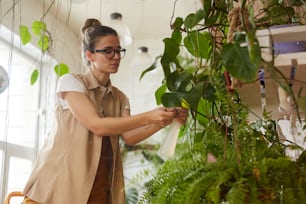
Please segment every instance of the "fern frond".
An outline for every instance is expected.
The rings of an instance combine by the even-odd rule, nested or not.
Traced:
[[[226,200],[227,200],[229,204],[245,204],[245,202],[247,197],[248,189],[246,183],[247,183],[247,179],[243,178],[241,178],[235,182],[231,187],[227,194],[226,195]]]

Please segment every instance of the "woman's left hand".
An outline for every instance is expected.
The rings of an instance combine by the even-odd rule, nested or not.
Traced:
[[[174,116],[177,121],[182,124],[185,124],[187,120],[188,114],[188,109],[179,107],[176,107],[175,110],[175,116]]]

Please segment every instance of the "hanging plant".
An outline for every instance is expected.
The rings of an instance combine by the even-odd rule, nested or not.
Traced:
[[[43,21],[34,21],[32,24],[31,30],[29,27],[24,25],[20,25],[20,37],[22,44],[22,45],[26,45],[32,41],[32,36],[34,37],[38,37],[37,44],[43,54],[44,54],[49,50],[52,45],[52,42],[51,33],[48,31],[47,26]],[[66,64],[62,63],[55,65],[54,70],[55,73],[59,76],[61,76],[65,74],[70,72],[69,68]],[[36,69],[34,69],[31,75],[31,79],[30,81],[31,85],[35,84],[36,82],[39,78],[39,71],[36,67]],[[31,33],[30,30],[32,31]]]
[[[260,67],[264,66],[271,74],[276,83],[282,83],[279,78],[285,79],[283,73],[276,68],[272,62],[267,62],[262,59],[260,47],[256,36],[256,31],[277,24],[292,23],[295,18],[294,6],[286,1],[262,0],[264,7],[259,11],[259,15],[255,15],[253,10],[255,1],[210,1],[202,0],[203,8],[189,15],[184,19],[180,17],[176,18],[171,26],[172,30],[172,36],[164,39],[164,51],[160,59],[164,75],[164,82],[155,93],[156,101],[166,106],[180,106],[187,103],[190,110],[190,120],[180,134],[181,138],[176,149],[176,156],[164,162],[155,176],[147,185],[147,190],[138,203],[163,204],[196,203],[232,203],[236,204],[255,203],[300,203],[306,200],[306,150],[294,162],[285,155],[286,148],[302,148],[293,142],[286,146],[280,141],[275,122],[267,110],[263,111],[263,117],[251,123],[248,121],[249,109],[245,106],[236,89],[228,90],[225,72],[243,83],[251,82],[258,79],[258,72]],[[300,108],[305,111],[305,97],[299,97]],[[143,74],[147,74],[157,66],[144,70]],[[188,60],[188,66],[182,56],[186,56],[186,51]]]
[[[47,27],[45,23],[41,21],[34,21],[32,24],[32,34],[33,34],[39,38],[37,42],[38,45],[41,51],[44,53],[50,48],[52,42],[51,38],[51,34],[48,32]],[[20,38],[23,45],[25,45],[31,42],[32,38],[31,32],[29,31],[29,27],[28,27],[24,25],[20,25]]]

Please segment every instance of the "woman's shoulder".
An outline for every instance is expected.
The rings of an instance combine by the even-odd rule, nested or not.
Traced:
[[[66,74],[65,74],[61,76],[60,76],[59,80],[65,80],[63,81],[68,80],[73,80],[71,79],[75,78],[75,74],[73,73],[68,73]]]
[[[61,76],[58,81],[58,86],[57,86],[58,91],[67,90],[78,90],[82,92],[84,92],[84,86],[82,82],[78,79],[78,74],[70,73],[68,73]]]

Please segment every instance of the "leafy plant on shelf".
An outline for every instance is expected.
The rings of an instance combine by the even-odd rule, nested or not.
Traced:
[[[147,190],[138,203],[162,204],[179,203],[232,203],[236,204],[245,203],[298,203],[306,200],[306,155],[305,150],[296,161],[290,160],[285,154],[285,148],[301,148],[293,143],[287,146],[280,142],[275,123],[272,119],[268,110],[263,112],[263,117],[251,123],[247,120],[250,111],[241,99],[234,86],[234,81],[238,81],[238,84],[251,82],[257,79],[259,68],[264,67],[280,85],[290,91],[290,87],[287,83],[282,72],[275,67],[273,61],[264,61],[261,56],[261,49],[255,33],[259,29],[263,29],[273,25],[298,23],[300,19],[296,15],[292,1],[274,1],[262,0],[263,8],[257,11],[253,10],[255,1],[235,1],[215,0],[207,1],[203,0],[201,9],[189,15],[184,19],[180,17],[176,18],[172,25],[172,36],[164,39],[164,51],[162,55],[156,58],[155,64],[143,72],[141,77],[157,67],[157,62],[161,63],[165,79],[163,84],[156,92],[156,102],[168,106],[181,106],[182,102],[189,105],[190,113],[190,119],[186,125],[176,151],[175,157],[166,161],[160,168],[157,174],[147,185]],[[285,79],[280,82],[279,77]],[[296,104],[297,110],[300,104]]]

